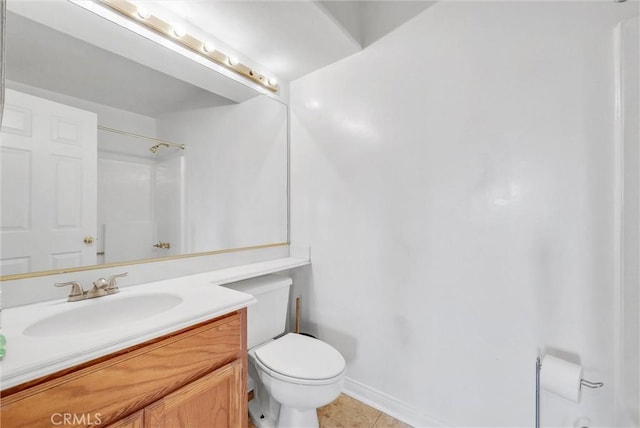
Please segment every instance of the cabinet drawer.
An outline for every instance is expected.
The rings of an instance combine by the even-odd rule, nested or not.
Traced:
[[[199,326],[119,352],[112,357],[103,357],[91,365],[84,364],[82,368],[2,397],[1,424],[8,427],[52,427],[52,415],[61,414],[75,415],[75,426],[91,426],[99,414],[100,425],[107,425],[153,402],[199,377],[233,360],[246,358],[246,346],[244,328],[246,313],[244,309]]]

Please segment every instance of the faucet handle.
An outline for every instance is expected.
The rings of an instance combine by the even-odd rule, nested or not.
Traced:
[[[70,281],[68,282],[54,283],[54,286],[58,287],[62,287],[66,286],[71,285],[72,287],[71,291],[68,297],[68,301],[75,301],[84,299],[85,292],[82,287],[80,283],[76,281]]]
[[[106,289],[108,286],[108,281],[104,278],[99,278],[99,279],[94,282],[93,281],[94,288],[101,288]]]
[[[123,272],[125,273],[116,274],[109,276],[107,280],[107,290],[112,293],[114,293],[118,292],[118,288],[116,283],[116,279],[122,277],[128,276],[128,272]]]
[[[87,292],[87,299],[99,297],[104,296],[110,294],[107,289],[108,284],[107,280],[103,278],[99,278],[99,279],[93,282],[93,288]]]

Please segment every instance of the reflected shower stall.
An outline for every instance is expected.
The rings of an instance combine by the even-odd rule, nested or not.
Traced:
[[[179,144],[121,130],[99,126],[98,139],[98,263],[108,263],[168,256],[180,254],[183,248],[184,190],[184,144]]]

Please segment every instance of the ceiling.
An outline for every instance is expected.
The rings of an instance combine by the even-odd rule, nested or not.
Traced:
[[[309,73],[355,53],[374,42],[435,3],[426,1],[335,1],[217,0],[143,0],[135,3],[143,4],[153,13],[167,20],[176,19],[190,32],[199,36],[212,38],[217,45],[233,51],[240,58],[244,57],[266,71],[288,81],[292,81]]]
[[[242,78],[215,73],[192,60],[130,31],[113,31],[117,26],[65,0],[9,0],[7,22],[7,79],[153,117],[174,111],[241,102],[258,94],[244,83]],[[268,75],[275,75],[283,84],[285,99],[289,82],[355,53],[366,47],[423,11],[434,3],[422,1],[354,1],[196,0],[131,0],[137,4],[144,3],[152,13],[171,23],[180,24],[192,35],[215,43],[217,49],[237,57],[246,64]]]

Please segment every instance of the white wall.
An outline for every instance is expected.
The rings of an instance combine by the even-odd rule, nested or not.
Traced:
[[[281,242],[287,242],[287,106],[265,96],[260,96],[239,104],[196,110],[192,110],[165,115],[158,119],[158,135],[162,138],[185,143],[185,196],[186,252],[210,251],[214,249],[233,248]]]
[[[441,423],[457,426],[533,426],[534,416],[534,361],[545,350],[583,364],[586,378],[606,382],[602,390],[585,392],[579,405],[543,392],[543,426],[571,426],[580,415],[590,417],[593,426],[613,426],[614,333],[614,79],[613,30],[621,15],[638,15],[638,2],[438,3],[360,53],[291,83],[291,236],[293,245],[311,245],[312,268],[294,275],[295,292],[303,294],[303,328],[333,344],[347,357],[347,389],[418,426]]]

